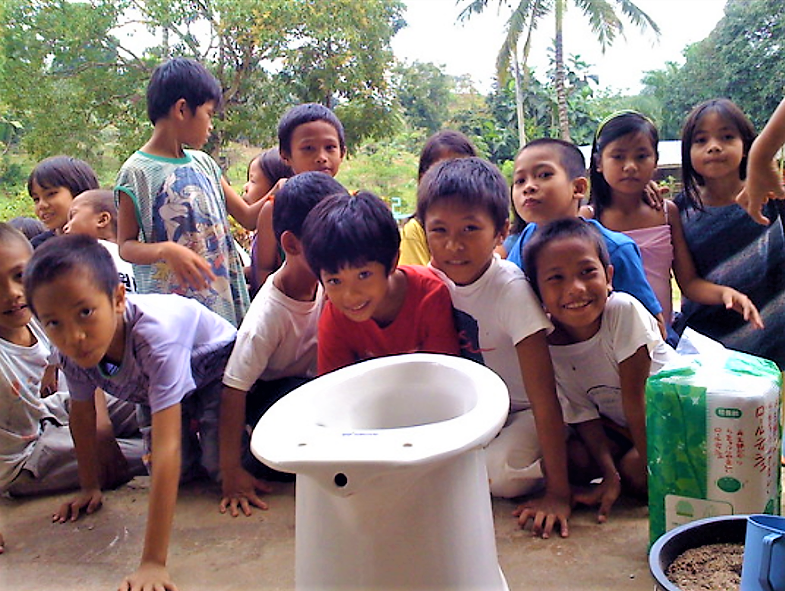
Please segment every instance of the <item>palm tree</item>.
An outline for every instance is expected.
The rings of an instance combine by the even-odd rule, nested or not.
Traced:
[[[528,81],[527,63],[530,51],[532,34],[544,17],[553,12],[555,20],[555,84],[557,96],[559,125],[562,138],[566,140],[570,139],[566,97],[563,45],[563,25],[564,13],[567,7],[567,0],[519,0],[506,24],[506,35],[497,58],[497,77],[500,83],[507,80],[511,69],[515,78],[519,133],[521,145],[525,143],[522,93]],[[658,25],[631,0],[572,0],[575,6],[581,10],[587,18],[589,26],[599,42],[603,51],[612,44],[618,35],[623,33],[623,24],[617,13],[617,8],[626,19],[644,31],[648,26],[658,36],[660,32]],[[468,0],[458,16],[460,22],[486,9],[491,0]],[[525,39],[519,62],[519,42],[525,33]],[[498,0],[499,7],[511,5],[509,0]],[[460,4],[466,0],[456,0],[456,4]]]

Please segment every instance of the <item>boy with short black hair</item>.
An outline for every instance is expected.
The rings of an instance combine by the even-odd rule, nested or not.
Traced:
[[[53,520],[61,522],[76,520],[83,509],[89,514],[100,508],[102,497],[96,471],[94,390],[98,387],[120,399],[135,402],[151,416],[151,425],[140,425],[151,456],[151,488],[147,528],[141,564],[136,572],[124,580],[119,589],[174,588],[166,568],[169,539],[180,479],[206,474],[218,480],[218,419],[222,373],[235,339],[235,330],[230,323],[197,302],[171,294],[126,295],[109,252],[88,235],[68,235],[51,239],[36,251],[24,274],[25,298],[59,353],[58,361],[68,381],[71,397],[70,421],[78,462],[82,494],[60,507]],[[191,425],[198,424],[198,435]]]
[[[318,344],[318,372],[323,374],[365,359],[418,351],[458,355],[458,341],[452,316],[449,293],[442,283],[426,269],[416,266],[397,266],[400,242],[400,233],[390,210],[382,200],[368,192],[360,192],[355,195],[334,195],[320,202],[309,214],[303,226],[302,242],[309,265],[322,284],[328,299],[319,323]]]
[[[284,161],[290,165],[295,174],[307,171],[320,171],[335,176],[346,152],[345,133],[341,122],[332,110],[318,103],[306,103],[291,108],[280,119],[278,126],[279,152]]]
[[[528,223],[511,247],[507,258],[525,271],[522,254],[524,245],[530,240],[538,225],[567,217],[577,217],[581,201],[586,195],[588,186],[584,156],[573,143],[553,138],[542,138],[530,142],[520,150],[515,160],[512,190],[512,200],[515,212]],[[634,296],[658,319],[664,332],[662,308],[647,280],[638,246],[632,239],[623,234],[609,230],[595,220],[586,220],[601,233],[606,242],[614,269],[614,288]]]
[[[118,202],[118,241],[122,257],[133,263],[139,293],[176,293],[196,299],[237,326],[247,310],[249,298],[242,265],[235,247],[228,221],[228,213],[247,229],[254,229],[262,202],[249,205],[231,188],[213,159],[199,150],[208,140],[212,127],[212,117],[222,103],[222,93],[218,81],[198,62],[184,58],[174,58],[158,66],[154,72],[147,89],[148,115],[155,128],[147,143],[123,164],[115,183],[115,195]]]
[[[503,429],[485,450],[492,495],[514,497],[534,492],[546,484],[545,498],[531,500],[515,510],[522,526],[532,519],[534,532],[547,538],[556,524],[560,525],[562,536],[568,536],[568,520],[571,510],[564,428],[546,336],[552,328],[524,275],[519,268],[494,254],[494,250],[505,237],[509,226],[507,184],[498,169],[480,158],[470,157],[438,163],[423,176],[418,191],[417,216],[422,220],[432,257],[430,267],[449,289],[456,312],[463,355],[489,367],[503,378],[510,393],[511,411]]]
[[[345,135],[343,125],[333,111],[322,105],[315,103],[307,103],[293,106],[281,118],[278,125],[279,153],[281,158],[292,170],[295,175],[307,172],[323,172],[332,177],[336,176],[346,152]],[[274,238],[273,222],[274,199],[268,199],[263,205],[258,218],[256,247],[252,255],[255,274],[260,284],[273,272],[280,267],[282,256],[279,242]]]
[[[221,512],[229,508],[233,516],[238,515],[238,506],[248,516],[252,505],[263,506],[255,491],[260,485],[242,468],[240,451],[243,428],[246,424],[253,426],[267,409],[279,398],[316,375],[317,365],[317,331],[325,293],[305,260],[301,239],[303,222],[311,210],[326,196],[345,192],[343,186],[324,172],[306,172],[290,178],[276,195],[273,222],[276,238],[286,254],[283,266],[268,278],[255,298],[238,332],[237,340],[223,376],[224,389],[222,397],[221,464],[223,493]]]
[[[113,192],[109,190],[96,189],[83,192],[74,199],[69,210],[68,221],[62,230],[66,234],[84,234],[96,238],[112,255],[121,282],[129,293],[136,293],[136,284],[132,265],[120,257],[117,242],[117,212]]]

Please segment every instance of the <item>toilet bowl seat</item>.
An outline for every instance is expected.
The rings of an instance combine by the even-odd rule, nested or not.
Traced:
[[[320,377],[294,390],[279,401],[262,417],[254,430],[251,445],[254,454],[276,470],[298,473],[307,466],[312,470],[320,464],[355,466],[363,464],[384,464],[388,467],[411,466],[446,458],[489,443],[504,425],[509,409],[509,396],[503,380],[491,370],[475,362],[458,357],[424,353],[414,353],[363,361]]]

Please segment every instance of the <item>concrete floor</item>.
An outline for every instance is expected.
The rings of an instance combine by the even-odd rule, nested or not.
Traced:
[[[136,569],[143,541],[149,477],[141,477],[115,491],[107,492],[102,510],[75,523],[51,524],[51,512],[70,495],[22,500],[0,499],[0,529],[6,537],[6,553],[0,556],[0,591],[104,591],[116,588],[122,578]],[[198,483],[181,489],[169,555],[169,570],[180,591],[291,590],[294,585],[294,484],[276,484],[276,491],[266,497],[271,509],[256,512],[250,517],[233,518],[218,513],[218,490]],[[652,591],[654,584],[649,572],[647,558],[648,525],[647,507],[622,498],[617,504],[608,523],[597,525],[594,511],[580,507],[572,516],[570,538],[539,539],[520,529],[511,515],[515,502],[495,499],[493,504],[499,561],[511,590],[535,589],[540,590]]]
[[[116,589],[123,576],[133,571],[138,563],[144,536],[149,478],[141,476],[122,488],[107,493],[102,511],[71,524],[50,524],[51,512],[70,495],[22,500],[0,499],[0,529],[6,537],[6,553],[0,556],[0,591],[92,591]],[[293,590],[294,578],[294,484],[277,484],[275,493],[267,496],[269,511],[255,511],[251,517],[232,518],[218,513],[218,491],[206,485],[191,485],[181,490],[169,555],[169,571],[181,591]],[[499,560],[511,590],[538,589],[543,591],[573,589],[598,590],[652,591],[653,583],[647,564],[647,508],[621,498],[608,523],[597,525],[594,512],[582,507],[573,514],[570,538],[537,539],[519,528],[511,513],[517,504],[502,499],[493,502]]]

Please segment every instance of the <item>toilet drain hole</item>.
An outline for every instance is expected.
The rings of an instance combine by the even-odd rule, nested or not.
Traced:
[[[411,443],[405,443],[404,442],[403,447],[408,448],[413,447],[413,444]]]
[[[343,473],[337,473],[334,477],[334,481],[335,485],[341,488],[345,487],[348,483],[348,479],[346,475]]]

